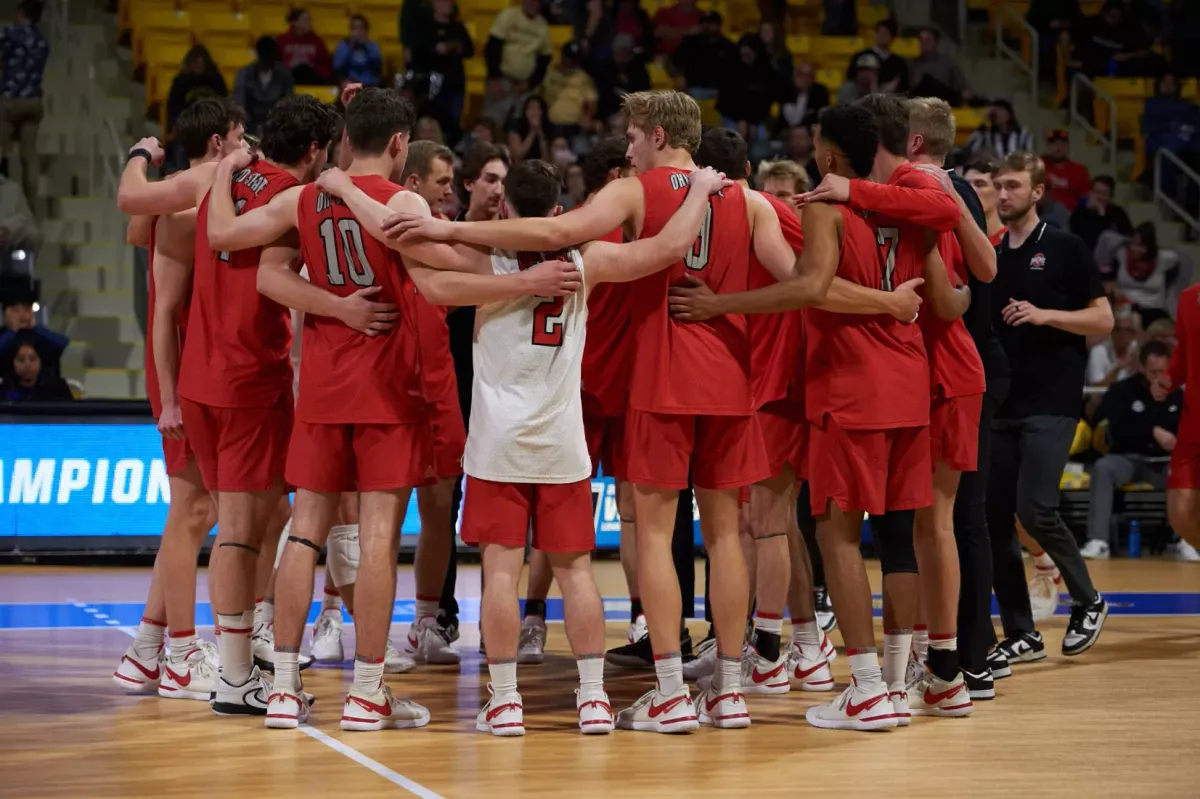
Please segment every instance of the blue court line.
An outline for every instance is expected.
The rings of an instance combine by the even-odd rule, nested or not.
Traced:
[[[89,603],[81,601],[50,603],[0,603],[0,630],[130,627],[136,626],[141,618],[143,603]],[[1127,616],[1200,616],[1200,593],[1138,593],[1107,593],[1111,614]],[[629,621],[629,599],[622,597],[607,597],[603,599],[606,622]],[[395,601],[392,619],[393,623],[411,622],[414,618],[415,600],[404,599]],[[461,622],[479,622],[479,598],[459,599]],[[211,626],[214,621],[209,603],[197,603],[195,623],[199,626]],[[563,604],[560,598],[547,599],[547,618],[551,621],[561,621],[563,617]],[[314,622],[322,607],[317,601],[310,607],[309,622]],[[1067,598],[1064,594],[1056,615],[1064,616],[1068,614]],[[698,599],[694,610],[698,618],[703,618],[703,601]],[[880,596],[875,596],[875,615],[879,616]],[[998,612],[993,601],[993,616]],[[350,622],[349,615],[343,614],[345,621]]]

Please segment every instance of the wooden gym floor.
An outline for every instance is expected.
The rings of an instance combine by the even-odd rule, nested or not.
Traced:
[[[488,797],[839,796],[881,791],[890,796],[1195,797],[1200,783],[1200,699],[1193,689],[1200,670],[1200,565],[1148,559],[1092,563],[1094,580],[1115,605],[1097,647],[1075,660],[1059,656],[1064,617],[1042,624],[1051,656],[1044,663],[1014,667],[1014,677],[997,683],[998,700],[981,703],[968,719],[916,719],[908,729],[871,734],[817,730],[804,723],[804,710],[835,695],[794,693],[784,697],[751,697],[754,726],[743,731],[702,730],[684,737],[625,732],[584,739],[575,726],[573,691],[578,678],[560,625],[552,623],[546,664],[520,669],[528,732],[524,739],[496,739],[472,729],[486,677],[475,624],[464,624],[460,669],[425,667],[388,679],[396,693],[429,705],[434,719],[424,730],[344,733],[336,726],[350,666],[318,666],[305,673],[306,688],[318,696],[312,725],[299,731],[266,731],[258,719],[213,718],[205,703],[123,695],[109,680],[140,613],[150,571],[13,567],[0,569],[0,797],[237,797]],[[596,562],[609,622],[609,645],[624,641],[628,596],[616,561]],[[652,683],[649,673],[609,671],[607,684],[615,709],[626,707]],[[412,573],[402,566],[393,635],[401,636],[411,615]],[[478,568],[459,570],[465,618],[477,618]],[[847,678],[846,658],[833,664],[840,690]],[[202,576],[197,620],[209,618]],[[347,651],[352,652],[353,627],[346,626]],[[698,641],[705,627],[697,621],[692,632]]]

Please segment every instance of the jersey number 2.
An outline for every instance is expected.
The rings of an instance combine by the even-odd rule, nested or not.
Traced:
[[[696,271],[703,270],[709,264],[711,242],[713,210],[712,201],[710,199],[700,232],[692,247],[684,256],[684,263],[687,268]]]
[[[354,285],[365,287],[374,285],[374,272],[367,259],[361,228],[358,220],[345,218],[337,220],[329,217],[320,223],[318,231],[322,240],[327,268],[327,278],[331,286],[345,286],[347,272]],[[339,249],[343,255],[345,264],[344,270],[338,258]]]
[[[883,258],[883,263],[881,287],[883,291],[894,291],[893,279],[896,262],[896,256],[900,235],[898,227],[879,227],[877,231],[877,245],[881,248],[881,254]]]
[[[564,333],[564,325],[563,314],[565,309],[563,296],[541,301],[534,309],[533,320],[532,344],[540,346],[561,347],[563,343]]]

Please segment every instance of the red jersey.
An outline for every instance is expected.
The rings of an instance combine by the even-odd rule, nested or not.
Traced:
[[[790,385],[795,378],[795,364],[800,361],[802,317],[800,310],[782,313],[749,315],[748,321],[751,344],[751,367],[752,385],[755,407],[759,408],[768,403],[788,397]],[[780,221],[785,240],[798,255],[803,250],[803,235],[799,219],[795,211],[781,200],[770,194],[758,192],[771,203]],[[762,265],[752,252],[750,262],[750,285],[752,289],[771,285],[777,281]],[[802,398],[802,380],[796,385]]]
[[[828,414],[844,429],[888,429],[928,425],[930,408],[928,365],[919,325],[900,322],[887,315],[848,315],[811,308],[805,312],[806,352],[806,411],[808,420],[819,425]],[[894,243],[881,245],[880,231],[858,213],[843,205],[838,206],[844,222],[837,277],[871,288],[903,283],[921,275],[915,263],[894,260]]]
[[[594,286],[589,293],[587,331],[582,362],[582,390],[602,418],[624,417],[629,400],[630,373],[632,360],[632,337],[630,333],[630,310],[632,282],[619,283],[601,283]],[[620,244],[623,240],[622,230],[618,228],[599,240]]]
[[[948,323],[930,311],[920,315],[922,334],[930,365],[931,389],[936,398],[946,398],[982,394],[987,389],[982,361],[974,342],[961,318]],[[939,235],[938,247],[952,285],[966,283],[968,277],[964,258],[955,233],[946,232]]]
[[[1091,188],[1091,179],[1087,167],[1080,163],[1066,159],[1058,162],[1043,158],[1046,190],[1051,198],[1065,206],[1069,212],[1078,208],[1081,199],[1089,193]]]
[[[684,260],[635,282],[630,290],[633,302],[631,312],[637,351],[631,370],[630,407],[635,410],[664,414],[749,416],[753,409],[750,381],[750,345],[746,318],[742,315],[719,316],[701,323],[678,322],[670,316],[666,297],[671,284],[682,283],[685,274],[700,278],[716,293],[740,292],[749,289],[749,260],[751,241],[745,195],[738,185],[710,198],[710,210],[693,247]],[[688,173],[682,170],[664,167],[638,175],[644,191],[645,216],[641,235],[644,239],[656,235],[679,208],[688,194]]]
[[[208,406],[231,408],[274,408],[283,393],[291,393],[293,374],[290,355],[292,338],[290,310],[257,292],[257,273],[262,247],[231,252],[216,252],[209,246],[206,235],[209,200],[207,195],[198,208],[192,296],[188,324],[191,335],[185,340],[179,384],[180,396]],[[262,207],[279,193],[299,183],[288,171],[261,160],[234,175],[232,195],[238,213]]]
[[[1172,391],[1185,386],[1182,411],[1177,436],[1179,442],[1200,443],[1200,400],[1196,400],[1200,392],[1200,285],[1192,285],[1181,292],[1176,315],[1176,333],[1177,341],[1167,372],[1172,382]]]
[[[156,216],[151,222],[148,249],[149,260],[148,279],[148,304],[145,346],[145,385],[148,399],[152,409],[152,414],[156,419],[160,416],[162,408],[156,364],[154,358],[153,341],[156,294],[154,279],[154,258],[157,220]],[[176,322],[181,351],[185,338],[190,302],[190,285],[186,291],[183,304],[180,308]]]
[[[370,338],[333,319],[307,314],[304,319],[300,387],[296,419],[312,424],[391,424],[419,422],[426,418],[425,390],[421,381],[416,312],[406,287],[409,283],[401,256],[362,231],[359,222],[341,200],[323,192],[314,184],[305,187],[300,196],[297,217],[302,253],[312,284],[342,297],[369,286],[383,287],[372,299],[379,303],[397,303],[401,322],[395,330]],[[385,204],[403,188],[379,176],[354,176],[353,183],[373,199]]]
[[[1008,230],[1007,226],[1003,226],[995,232],[996,233],[988,237],[993,247],[998,247]]]
[[[422,296],[410,279],[406,282],[411,285],[412,313],[419,343],[420,373],[424,395],[431,402],[441,397],[451,397],[457,403],[457,382],[449,344],[449,331],[446,320],[448,310],[445,306],[433,305]]]

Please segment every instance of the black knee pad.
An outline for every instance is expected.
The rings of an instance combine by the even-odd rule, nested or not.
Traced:
[[[902,573],[918,573],[913,538],[914,511],[892,511],[879,516],[871,516],[872,533],[876,540],[883,575]]]

